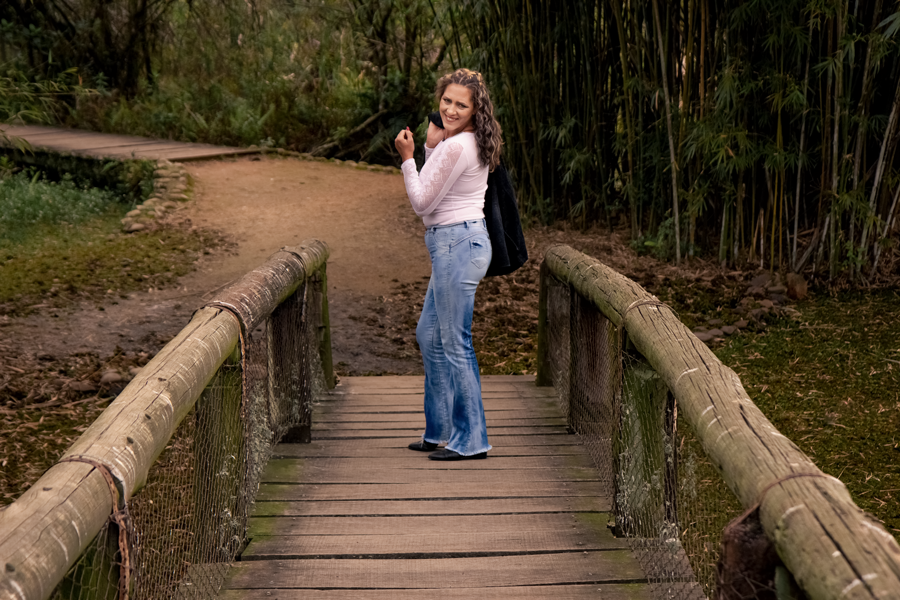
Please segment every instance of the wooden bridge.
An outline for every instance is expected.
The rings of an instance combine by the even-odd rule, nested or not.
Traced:
[[[231,568],[222,595],[226,599],[409,598],[649,598],[643,573],[622,539],[615,538],[608,528],[609,493],[598,480],[597,472],[578,437],[568,434],[552,389],[535,387],[532,376],[485,377],[482,388],[492,449],[487,460],[437,462],[405,447],[423,431],[423,377],[347,377],[314,408],[312,444],[279,444],[264,474],[248,536],[251,540],[238,563]]]
[[[57,153],[72,154],[94,158],[123,160],[136,159],[183,161],[198,160],[234,155],[259,153],[259,148],[238,148],[195,143],[189,143],[136,136],[109,134],[69,128],[31,125],[0,125],[0,131],[11,138],[19,138],[26,141],[33,149]]]

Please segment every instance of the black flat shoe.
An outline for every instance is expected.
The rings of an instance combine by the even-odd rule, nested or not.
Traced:
[[[487,452],[484,452],[473,455],[462,455],[454,451],[445,448],[430,454],[428,458],[432,460],[446,461],[450,461],[474,459],[487,459]]]
[[[419,440],[408,445],[409,449],[417,451],[422,451],[431,452],[437,449],[438,444],[425,441],[426,440]]]

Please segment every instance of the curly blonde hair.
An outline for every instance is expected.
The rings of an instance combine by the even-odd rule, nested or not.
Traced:
[[[502,130],[494,115],[494,108],[486,85],[480,73],[465,68],[461,68],[440,78],[436,88],[436,97],[439,103],[447,87],[451,84],[462,85],[471,91],[474,112],[473,116],[474,132],[478,148],[479,160],[492,171],[499,164],[502,145]]]

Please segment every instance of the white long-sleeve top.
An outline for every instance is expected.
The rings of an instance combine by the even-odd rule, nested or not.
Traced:
[[[478,160],[478,146],[473,132],[463,132],[441,142],[433,149],[425,147],[426,162],[421,171],[417,172],[414,159],[407,159],[401,166],[409,199],[416,214],[422,216],[425,226],[445,225],[484,218],[483,208],[489,169]]]

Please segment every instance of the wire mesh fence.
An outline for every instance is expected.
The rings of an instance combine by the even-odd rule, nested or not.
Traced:
[[[627,337],[588,300],[573,291],[571,287],[550,275],[545,276],[550,375],[570,428],[580,435],[597,467],[614,510],[616,534],[625,538],[647,575],[654,598],[691,600],[714,597],[717,564],[721,532],[727,523],[742,512],[741,503],[733,496],[686,424],[678,421],[676,401],[659,376],[628,342]]]
[[[306,280],[251,331],[244,331],[239,347],[218,369],[153,466],[143,488],[105,524],[86,552],[82,554],[50,597],[60,600],[195,598],[215,598],[231,563],[247,543],[245,535],[260,477],[276,442],[283,441],[309,441],[311,401],[325,386],[320,350],[323,343],[323,277],[315,276]]]

